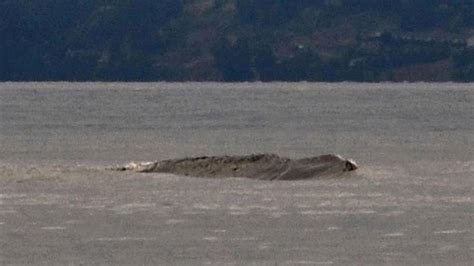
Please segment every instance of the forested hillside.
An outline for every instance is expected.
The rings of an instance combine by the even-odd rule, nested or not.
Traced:
[[[443,81],[447,80],[468,81],[474,80],[474,13],[474,1],[422,0],[0,0],[0,80],[118,80],[129,81],[170,80],[175,81],[192,80],[241,81],[263,80],[354,81]]]

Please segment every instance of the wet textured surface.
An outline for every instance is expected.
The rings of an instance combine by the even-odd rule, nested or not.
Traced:
[[[473,207],[474,155],[473,91],[470,84],[283,84],[163,84],[3,83],[0,89],[0,264],[126,264],[185,264],[350,265],[472,265],[474,249]],[[215,154],[245,154],[267,152],[298,158],[327,153],[338,153],[356,159],[361,168],[344,178],[290,182],[269,182],[241,178],[219,179],[203,179],[156,173],[115,172],[103,170],[108,166],[126,161],[164,159]]]
[[[228,156],[208,156],[188,158],[173,159],[154,162],[141,162],[137,163],[133,162],[123,166],[113,167],[109,170],[122,171],[130,171],[146,173],[169,173],[184,176],[215,178],[244,177],[253,179],[268,180],[294,180],[335,178],[348,177],[349,172],[356,170],[358,168],[355,162],[345,159],[338,155],[324,155],[307,158],[296,159],[292,159],[272,154],[254,154],[252,155]]]

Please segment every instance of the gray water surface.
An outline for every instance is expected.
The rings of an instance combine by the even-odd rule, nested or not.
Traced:
[[[471,265],[474,258],[474,208],[473,199],[474,169],[474,88],[472,84],[446,84],[264,83],[225,84],[221,83],[0,83],[0,264],[63,264],[153,265],[162,264],[185,265],[209,264],[306,265]],[[152,161],[191,156],[260,153],[264,152],[298,158],[334,153],[356,160],[361,168],[350,177],[292,182],[273,182],[234,178],[217,180],[161,174],[119,173],[104,170],[109,166],[134,161]]]

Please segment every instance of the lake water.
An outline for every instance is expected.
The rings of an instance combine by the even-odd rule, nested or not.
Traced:
[[[365,84],[353,83],[58,83],[0,83],[0,264],[63,264],[155,265],[159,264],[190,265],[205,264],[220,265],[472,265],[474,258],[474,85],[447,83]],[[237,178],[218,180],[161,174],[122,173],[107,171],[107,167],[132,161],[150,161],[190,156],[258,153],[267,152],[296,158],[331,153],[354,159],[361,167],[355,174],[337,179],[269,182]]]

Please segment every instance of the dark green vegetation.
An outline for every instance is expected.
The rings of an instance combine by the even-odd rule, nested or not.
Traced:
[[[452,80],[467,81],[474,80],[474,49],[469,44],[474,27],[474,1],[420,0],[31,0],[0,0],[0,80],[217,80],[221,81],[276,80],[343,81],[422,80],[433,81]]]

